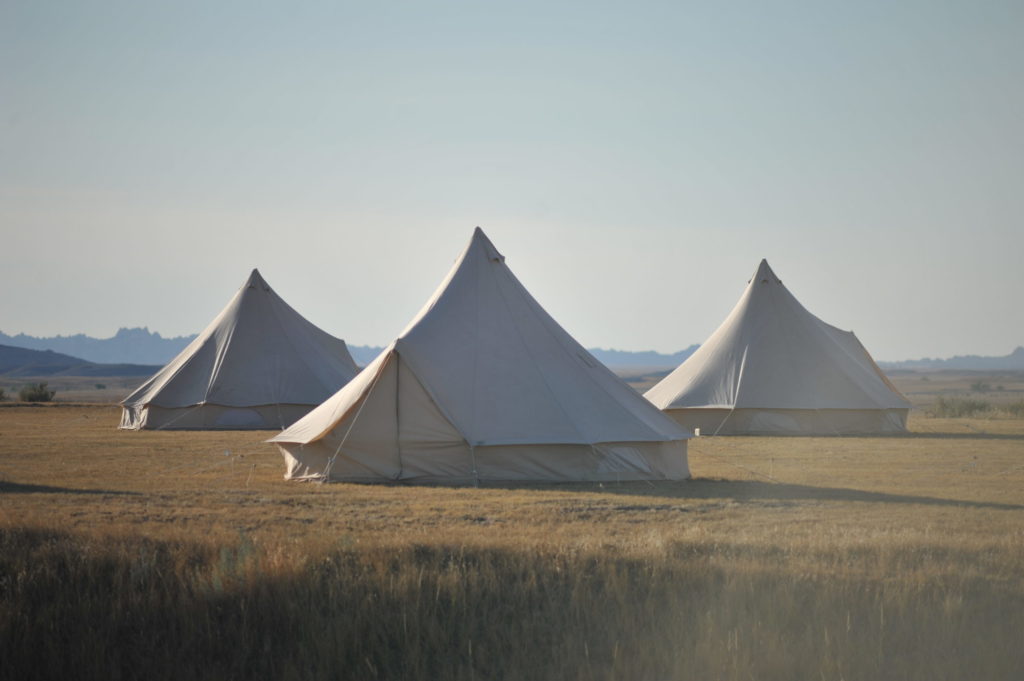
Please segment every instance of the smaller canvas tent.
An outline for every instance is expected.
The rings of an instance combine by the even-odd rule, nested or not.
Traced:
[[[644,396],[683,425],[701,430],[702,434],[820,434],[888,433],[905,431],[909,403],[886,378],[854,334],[826,324],[804,308],[775,275],[764,259],[734,309],[707,341],[679,367],[648,391]]]
[[[516,278],[480,228],[431,299],[394,342],[343,389],[275,438],[286,461],[286,479],[365,481],[408,480],[422,482],[642,480],[689,478],[685,440],[692,435],[665,416],[591,355],[551,318]]]
[[[359,371],[343,340],[333,337],[310,323],[280,298],[255,269],[220,314],[182,352],[123,401],[121,429],[280,429],[288,426],[347,383]]]

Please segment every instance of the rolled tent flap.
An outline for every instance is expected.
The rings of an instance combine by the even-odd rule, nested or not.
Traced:
[[[323,438],[360,407],[392,357],[394,343],[381,353],[349,382],[308,414],[268,441],[272,443],[287,442],[298,444],[308,444]]]

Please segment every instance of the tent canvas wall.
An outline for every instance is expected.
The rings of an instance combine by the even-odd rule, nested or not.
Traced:
[[[909,403],[888,380],[853,333],[826,324],[804,308],[775,275],[766,261],[762,261],[736,306],[722,324],[694,354],[645,394],[648,399],[687,428],[699,428],[702,434],[820,434],[888,433],[905,431]]]
[[[431,482],[687,479],[686,440],[691,434],[656,409],[585,350],[544,311],[505,265],[504,259],[478,227],[469,244],[433,296],[401,334],[347,386],[274,439],[285,458],[287,479],[366,481],[409,480]]]
[[[268,286],[255,269],[229,303],[202,333],[170,362],[123,401],[121,429],[279,429],[289,426],[352,379],[359,372],[344,342],[324,332],[297,313]]]

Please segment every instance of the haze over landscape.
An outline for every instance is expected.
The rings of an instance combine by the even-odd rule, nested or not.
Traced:
[[[438,681],[550,679],[1016,681],[1024,679],[1024,266],[1024,4],[1018,0],[698,2],[478,2],[431,0],[262,2],[0,1],[0,676],[0,680],[430,679]]]
[[[811,313],[857,334],[878,361],[971,354],[1004,356],[1024,341],[1024,317],[1012,309],[1023,287],[1024,211],[1024,45],[1019,38],[1024,9],[1018,2],[683,4],[539,3],[342,3],[266,4],[5,3],[0,10],[0,59],[17,67],[0,72],[0,223],[9,295],[0,296],[0,326],[7,334],[112,336],[119,327],[148,327],[168,337],[197,334],[255,266],[302,315],[353,345],[380,346],[390,341],[433,291],[477,224],[483,226],[535,297],[584,345],[672,353],[704,340],[724,318],[763,256]]]
[[[112,338],[97,339],[82,334],[41,338],[20,334],[12,336],[0,331],[0,374],[4,374],[5,364],[18,368],[23,374],[31,366],[39,366],[39,360],[50,366],[65,366],[66,359],[39,357],[18,361],[23,354],[14,351],[22,349],[53,352],[109,367],[116,365],[147,365],[150,373],[173,358],[194,339],[195,335],[167,338],[143,328],[120,328]],[[1024,347],[1019,346],[1009,354],[997,356],[960,355],[949,358],[920,358],[881,363],[884,369],[957,370],[1024,370]],[[640,369],[665,369],[677,366],[690,356],[700,345],[695,344],[669,355],[652,351],[627,351],[599,348],[587,349],[599,360],[611,368],[628,372]],[[349,351],[356,363],[362,366],[369,364],[383,348],[379,346],[348,345]],[[100,375],[95,367],[89,367],[89,375]]]

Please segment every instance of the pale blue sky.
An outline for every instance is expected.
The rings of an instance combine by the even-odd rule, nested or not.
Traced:
[[[355,344],[386,344],[427,299],[478,224],[483,227],[529,290],[585,346],[673,351],[704,340],[727,314],[763,256],[810,311],[840,328],[853,329],[877,359],[1006,353],[1024,341],[1024,3],[1006,2],[389,2],[0,2],[0,255],[6,282],[0,301],[0,329],[8,333],[112,335],[118,326],[147,326],[168,336],[199,332],[256,265],[283,297],[318,326]]]

